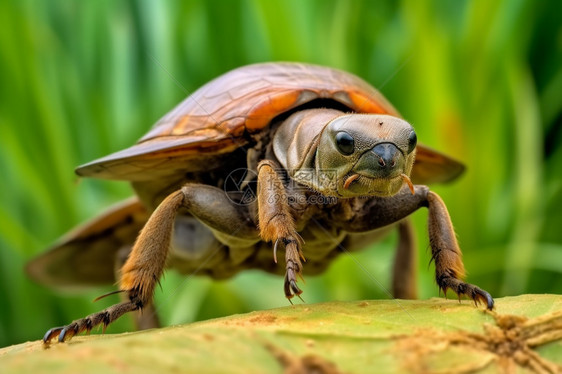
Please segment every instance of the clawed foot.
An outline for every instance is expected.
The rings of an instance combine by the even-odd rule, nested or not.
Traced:
[[[286,271],[284,281],[284,289],[285,295],[290,302],[292,303],[291,299],[296,296],[302,299],[300,296],[303,291],[297,286],[297,276],[304,280],[302,276],[302,261],[306,261],[301,250],[302,245],[304,244],[302,238],[296,234],[294,238],[278,240],[275,242],[274,249],[274,261],[277,262],[276,251],[280,241],[284,244],[285,248]]]
[[[458,279],[445,275],[437,278],[438,287],[444,292],[445,296],[448,289],[450,289],[454,291],[458,296],[459,300],[464,295],[473,300],[477,307],[481,302],[486,306],[488,310],[492,310],[494,306],[494,301],[491,295],[487,291],[483,290],[476,286],[462,281]]]
[[[109,324],[124,314],[128,312],[140,309],[141,305],[131,301],[129,301],[114,305],[100,312],[95,313],[81,319],[74,321],[68,325],[61,327],[50,328],[43,337],[43,343],[48,346],[52,340],[58,336],[58,342],[64,342],[70,340],[72,337],[85,331],[90,332],[95,327],[101,324],[103,324],[104,331]]]

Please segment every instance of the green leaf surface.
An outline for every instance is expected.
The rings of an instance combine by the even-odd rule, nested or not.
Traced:
[[[494,312],[488,312],[465,301],[433,299],[423,301],[405,300],[387,300],[306,304],[244,314],[185,325],[132,333],[76,337],[66,344],[53,344],[47,350],[39,340],[0,349],[0,365],[3,373],[20,372],[69,372],[94,373],[135,372],[258,373],[309,372],[328,373],[407,372],[419,373],[510,372],[556,372],[562,369],[562,295],[523,295],[498,299]]]

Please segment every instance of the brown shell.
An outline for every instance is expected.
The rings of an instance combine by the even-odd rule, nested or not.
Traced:
[[[377,90],[355,75],[331,68],[299,63],[263,63],[246,66],[230,71],[201,87],[158,121],[153,127],[136,145],[81,166],[75,171],[81,176],[142,182],[158,178],[171,179],[179,173],[204,170],[214,163],[213,158],[232,151],[247,144],[248,136],[264,130],[276,116],[317,99],[327,99],[337,102],[354,112],[365,113],[382,113],[399,116],[398,112]],[[412,177],[415,183],[445,182],[453,179],[463,171],[464,167],[459,163],[419,144]]]
[[[329,99],[339,102],[354,112],[399,114],[381,94],[364,81],[349,73],[325,67],[295,63],[265,63],[241,67],[224,74],[198,89],[157,122],[153,127],[136,145],[92,162],[77,169],[77,173],[82,176],[137,181],[155,177],[146,171],[155,168],[166,168],[171,160],[187,162],[194,158],[201,158],[202,154],[212,155],[229,152],[246,144],[245,133],[255,133],[265,129],[273,118],[287,111],[316,99]]]

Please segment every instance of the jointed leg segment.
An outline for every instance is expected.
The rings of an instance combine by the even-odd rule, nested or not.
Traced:
[[[304,243],[302,239],[295,229],[294,220],[289,210],[288,199],[282,181],[274,169],[279,168],[271,161],[266,160],[261,162],[258,166],[258,199],[259,221],[260,237],[265,241],[270,241],[274,243],[274,258],[276,262],[276,250],[280,242],[285,246],[286,274],[285,273],[284,287],[285,295],[289,300],[296,295],[300,297],[302,291],[297,284],[297,276],[302,277],[302,263],[305,259],[301,249]]]
[[[220,189],[205,185],[193,184],[188,184],[166,197],[153,213],[140,233],[127,260],[121,270],[120,290],[127,294],[128,301],[114,305],[104,310],[73,322],[67,326],[50,329],[44,336],[43,340],[46,345],[56,336],[61,343],[84,331],[88,331],[101,324],[105,327],[124,314],[133,311],[142,309],[151,303],[155,288],[164,270],[172,238],[174,221],[180,208],[186,209],[190,214],[217,230],[249,239],[259,239],[257,230],[252,220],[228,199],[224,192]]]
[[[137,310],[134,314],[135,326],[140,330],[155,328],[160,327],[160,324],[157,312],[153,302],[148,303],[150,304],[144,304],[141,309]],[[115,262],[115,279],[121,279],[121,270],[128,258],[134,243],[132,244],[128,246],[124,246],[117,252]],[[125,301],[129,300],[129,295],[124,292],[117,291],[120,295],[122,300]],[[111,294],[112,293],[99,297],[102,298]]]
[[[73,322],[67,326],[50,329],[43,338],[44,343],[48,343],[58,335],[59,342],[63,342],[84,331],[89,331],[93,328],[103,323],[104,328],[125,313],[140,309],[151,301],[155,286],[163,272],[171,240],[172,229],[176,213],[182,205],[185,196],[180,189],[168,196],[153,213],[139,235],[131,252],[121,271],[120,289],[127,293],[129,301],[114,305],[104,310]]]
[[[489,293],[474,285],[466,283],[461,280],[464,276],[464,266],[462,262],[462,254],[457,242],[447,209],[439,196],[433,192],[429,191],[427,195],[427,201],[429,213],[428,222],[429,237],[432,250],[432,259],[435,263],[436,273],[436,281],[440,289],[446,294],[447,289],[451,289],[460,297],[465,295],[472,299],[477,304],[482,301],[489,310],[493,309],[494,303],[493,299]]]
[[[433,192],[426,186],[416,184],[413,195],[408,188],[404,188],[397,194],[391,197],[380,199],[376,198],[363,205],[363,209],[355,212],[353,218],[344,222],[343,229],[349,232],[365,232],[399,222],[400,240],[397,256],[395,263],[393,284],[395,297],[407,298],[415,295],[415,289],[412,282],[415,267],[412,261],[414,250],[411,233],[404,219],[421,207],[427,207],[429,212],[428,219],[428,227],[430,243],[432,251],[432,259],[435,263],[436,281],[440,289],[444,291],[451,289],[460,296],[465,295],[476,302],[483,302],[489,310],[493,308],[494,302],[490,294],[474,285],[461,281],[464,276],[464,266],[462,262],[462,254],[457,242],[451,221],[445,205],[439,196]],[[406,288],[400,289],[404,284]]]
[[[139,310],[141,306],[132,301],[129,301],[114,305],[100,312],[95,313],[81,319],[75,321],[66,326],[53,328],[47,331],[42,341],[47,345],[53,339],[58,336],[58,342],[64,342],[70,339],[75,335],[79,334],[84,331],[88,332],[98,325],[103,324],[105,329],[109,324],[124,314],[135,310]]]

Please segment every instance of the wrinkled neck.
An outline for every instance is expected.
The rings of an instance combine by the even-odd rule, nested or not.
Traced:
[[[287,172],[289,176],[298,182],[316,190],[322,193],[323,188],[317,183],[318,177],[315,162],[315,156],[320,137],[325,127],[335,118],[344,114],[343,112],[331,109],[309,109],[294,113],[290,116],[280,125],[273,138],[273,149],[275,157]]]
[[[344,114],[343,112],[331,109],[309,109],[294,113],[285,120],[278,128],[273,138],[273,148],[275,156],[285,169],[292,175],[291,171],[298,170],[304,167],[315,167],[307,163],[311,161],[315,152],[319,137],[329,122],[335,118]]]

